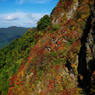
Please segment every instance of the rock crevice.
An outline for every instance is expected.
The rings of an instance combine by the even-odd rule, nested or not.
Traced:
[[[81,38],[81,42],[82,46],[80,50],[79,56],[78,71],[78,78],[79,86],[83,88],[85,88],[89,87],[91,81],[91,77],[94,70],[95,70],[94,65],[95,67],[95,28],[94,30],[95,26],[95,22],[94,18],[95,20],[94,13],[93,9],[94,7],[93,8],[94,4],[91,9],[91,15],[89,17],[85,26],[85,29],[83,30],[83,34]]]

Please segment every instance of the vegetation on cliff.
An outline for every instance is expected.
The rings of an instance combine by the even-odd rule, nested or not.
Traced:
[[[56,6],[51,13],[51,16],[47,18],[48,22],[50,18],[50,23],[47,23],[47,21],[45,21],[44,16],[38,23],[38,28],[32,30],[31,28],[27,30],[27,32],[22,36],[18,39],[13,40],[9,45],[0,50],[0,80],[0,91],[1,95],[81,95],[85,95],[85,91],[78,87],[78,76],[80,76],[82,80],[83,79],[82,75],[79,75],[77,70],[78,66],[78,55],[80,51],[82,45],[81,43],[81,39],[87,20],[91,13],[90,10],[92,4],[93,4],[94,0],[59,0],[58,4]],[[91,90],[94,94],[93,89],[94,87],[92,86]],[[90,93],[91,95],[91,92],[87,93],[89,94]],[[93,72],[93,76],[94,78],[94,74]],[[93,81],[92,84],[94,83]]]

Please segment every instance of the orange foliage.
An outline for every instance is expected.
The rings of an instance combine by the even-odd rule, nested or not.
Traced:
[[[57,76],[56,79],[56,80],[59,84],[60,80],[60,76]]]
[[[18,85],[19,85],[19,82],[15,83]]]
[[[95,76],[95,70],[92,74],[92,76]]]
[[[62,48],[64,44],[62,43],[60,45]]]
[[[73,92],[71,92],[69,87],[67,88],[66,89],[62,91],[61,95],[75,95],[71,93]]]
[[[61,18],[60,22],[62,22],[64,19],[65,18]]]
[[[44,93],[42,91],[38,94],[43,95],[44,95]]]
[[[64,48],[65,47],[60,47],[59,50],[63,50]]]

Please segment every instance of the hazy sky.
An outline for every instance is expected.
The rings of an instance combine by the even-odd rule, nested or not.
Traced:
[[[3,27],[15,26],[28,27],[35,27],[38,20],[46,14],[48,14],[49,15],[52,10],[56,5],[59,0],[0,0],[0,28]]]

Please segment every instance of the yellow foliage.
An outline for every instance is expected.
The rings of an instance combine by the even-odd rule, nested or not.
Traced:
[[[63,90],[63,88],[64,87],[60,86],[60,90]]]
[[[32,88],[35,89],[34,83],[33,85],[32,83]]]
[[[21,75],[24,76],[23,70],[22,72],[21,70]]]
[[[83,14],[81,15],[81,19],[85,19],[87,16]]]
[[[81,22],[82,20],[83,19],[78,19],[77,22]]]
[[[70,57],[73,58],[75,57],[73,55],[71,51],[70,53]]]
[[[24,95],[24,91],[22,91],[21,95]]]
[[[75,67],[75,64],[70,65],[73,67]]]

